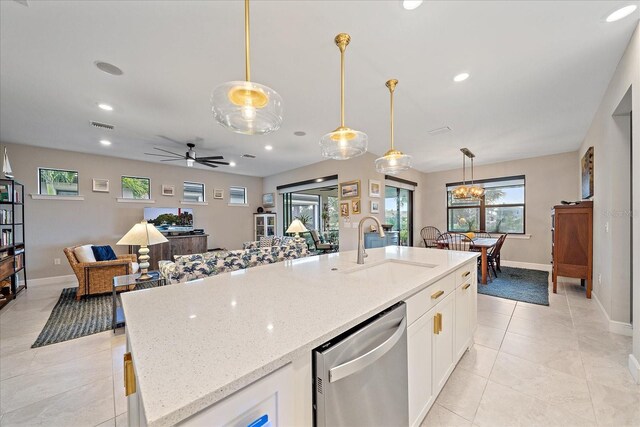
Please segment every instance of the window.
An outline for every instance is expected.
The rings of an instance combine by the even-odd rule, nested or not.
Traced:
[[[482,180],[474,182],[484,187],[485,193],[481,200],[457,200],[452,197],[452,190],[462,183],[455,183],[447,184],[447,215],[448,231],[455,232],[480,231],[503,233],[523,234],[525,230],[525,176],[520,176]]]
[[[291,217],[294,219],[299,219],[305,226],[308,229],[320,230],[321,197],[317,195],[298,193],[291,193]]]
[[[243,204],[241,205],[247,204],[247,191],[245,187],[236,187],[232,186],[229,191],[230,195],[229,204]]]
[[[38,168],[39,182],[39,194],[44,195],[75,196],[79,195],[78,188],[78,171],[44,168]]]
[[[183,187],[183,201],[188,202],[204,202],[205,192],[205,185],[201,183],[188,182],[184,182]]]
[[[122,176],[121,180],[122,184],[122,197],[125,199],[150,199],[150,179],[148,178],[126,176]]]

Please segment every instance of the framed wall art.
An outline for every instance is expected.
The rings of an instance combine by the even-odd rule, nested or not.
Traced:
[[[92,182],[92,191],[95,192],[103,192],[108,193],[109,191],[109,180],[107,179],[93,179]]]
[[[353,214],[360,214],[361,212],[361,201],[358,197],[358,199],[352,199],[351,202],[351,210]]]
[[[271,208],[275,207],[275,200],[274,193],[265,193],[267,194],[263,194],[262,200],[262,204],[264,208]]]
[[[214,189],[213,194],[213,198],[216,199],[223,199],[224,197],[224,190],[222,189]]]
[[[380,181],[376,180],[369,180],[369,197],[377,198],[381,197],[381,185]]]
[[[175,192],[175,186],[171,185],[162,185],[162,190],[161,194],[164,196],[174,196]]]
[[[345,199],[358,198],[360,197],[361,192],[360,188],[361,184],[360,180],[352,180],[354,181],[344,182],[339,184],[339,194],[341,199]]]
[[[340,204],[340,216],[343,217],[348,217],[349,215],[349,202],[343,202],[341,203]]]
[[[375,201],[371,200],[370,203],[370,213],[378,213],[380,212],[379,207],[379,201]]]
[[[594,193],[594,147],[590,146],[582,158],[581,165],[582,199],[587,199],[593,197]]]

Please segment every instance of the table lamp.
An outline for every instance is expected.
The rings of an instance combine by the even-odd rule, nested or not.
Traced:
[[[294,219],[288,228],[286,232],[289,233],[295,233],[295,238],[297,243],[299,241],[300,237],[299,233],[308,231],[307,229],[302,222],[298,219]]]
[[[138,260],[141,274],[136,280],[148,280],[152,278],[148,273],[150,255],[148,255],[149,251],[148,246],[166,242],[168,242],[165,236],[160,233],[153,224],[149,224],[145,219],[143,221],[134,225],[116,244],[119,245],[139,245],[139,250],[138,251],[139,255]]]

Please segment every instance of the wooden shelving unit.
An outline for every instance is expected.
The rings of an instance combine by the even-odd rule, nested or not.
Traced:
[[[24,186],[13,179],[0,178],[0,308],[2,308],[18,295],[21,291],[27,287],[25,253],[24,212]]]

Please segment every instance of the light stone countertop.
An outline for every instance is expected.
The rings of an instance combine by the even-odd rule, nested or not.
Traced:
[[[394,304],[416,293],[478,255],[474,253],[432,249],[389,246],[385,248],[368,249],[364,267],[356,264],[356,250],[282,262],[219,275],[197,281],[122,294],[128,337],[136,371],[137,387],[149,426],[168,426],[181,421],[309,352],[314,348]],[[430,264],[433,268],[383,269],[351,275],[344,273],[381,263],[386,259],[396,259],[415,263]]]

